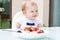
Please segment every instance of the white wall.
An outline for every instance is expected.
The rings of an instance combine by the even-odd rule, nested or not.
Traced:
[[[44,6],[43,10],[44,8],[43,15],[43,22],[48,28],[49,24],[49,0],[44,0]]]
[[[12,18],[13,18],[15,14],[19,11],[21,11],[21,4],[23,0],[12,0]]]

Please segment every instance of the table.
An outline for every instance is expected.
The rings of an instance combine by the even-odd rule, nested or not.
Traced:
[[[52,27],[48,28],[44,28],[44,30],[50,31],[50,34],[45,37],[37,39],[29,39],[29,40],[54,40],[60,40],[60,27]],[[23,40],[24,39],[18,39],[20,38],[16,38],[12,33],[14,32],[8,31],[3,31],[3,29],[0,29],[0,40]],[[25,39],[24,40],[27,40],[27,39]],[[11,28],[10,30],[12,30]]]

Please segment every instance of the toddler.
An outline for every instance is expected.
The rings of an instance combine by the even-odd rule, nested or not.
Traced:
[[[38,12],[38,7],[36,3],[32,1],[27,1],[23,3],[22,8],[22,13],[24,14],[15,20],[15,24],[14,24],[16,29],[24,29],[26,27],[39,27],[37,28],[42,27],[40,20],[38,17],[39,13]]]

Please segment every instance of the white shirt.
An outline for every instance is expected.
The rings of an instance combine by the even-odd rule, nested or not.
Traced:
[[[15,28],[17,23],[21,24],[21,27],[19,28],[24,29],[26,27],[30,27],[31,25],[27,25],[27,23],[34,23],[34,26],[33,24],[32,27],[37,27],[37,25],[41,23],[39,18],[37,18],[34,20],[33,21],[27,18],[23,15],[20,15],[20,17],[18,16],[19,17],[14,20],[14,24]],[[13,25],[13,24],[12,23],[12,25]]]

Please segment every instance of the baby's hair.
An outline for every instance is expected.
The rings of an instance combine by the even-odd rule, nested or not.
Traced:
[[[22,5],[22,11],[26,10],[26,7],[28,3],[32,5],[32,6],[37,5],[36,2],[32,1],[25,1]]]

